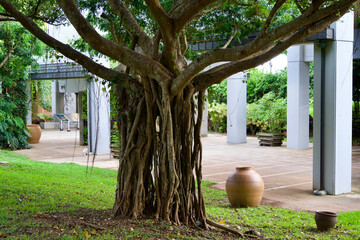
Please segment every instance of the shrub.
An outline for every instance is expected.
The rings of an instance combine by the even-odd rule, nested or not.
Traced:
[[[268,92],[270,93],[265,94],[262,98],[255,102],[247,105],[247,125],[251,130],[253,134],[258,130],[268,132],[280,132],[285,129],[286,125],[287,117],[287,106],[286,99],[283,98],[277,99],[273,92]]]
[[[50,114],[44,114],[40,113],[36,115],[41,119],[42,119],[46,122],[49,122],[53,121],[53,116]]]
[[[273,92],[275,95],[275,99],[282,98],[286,98],[287,88],[287,69],[284,69],[275,73],[265,73],[255,68],[250,70],[249,71],[250,76],[247,80],[247,102],[252,103],[257,101],[261,99],[266,93]]]
[[[4,149],[8,149],[8,148],[13,150],[17,149],[30,148],[28,143],[27,136],[30,136],[24,122],[22,118],[18,116],[14,116],[13,113],[17,107],[14,103],[7,102],[0,98],[0,148]]]
[[[227,103],[227,80],[225,80],[220,83],[221,84],[215,84],[209,87],[208,90],[208,99],[209,103],[217,102],[218,103]]]
[[[218,132],[226,132],[227,128],[227,105],[224,103],[219,103],[215,102],[209,105],[209,117],[210,115],[209,121],[209,125],[211,130]]]

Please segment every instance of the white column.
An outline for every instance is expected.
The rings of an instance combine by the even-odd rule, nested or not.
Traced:
[[[246,86],[246,72],[241,72],[231,76],[227,80],[227,143],[246,143],[246,105],[247,101]]]
[[[56,90],[57,83],[56,85],[56,80],[55,80],[51,82],[51,89],[52,105],[52,109],[51,107],[52,112],[52,116],[57,113],[57,108],[56,110],[57,102],[57,98],[56,100],[57,94],[56,95],[57,91],[57,88]]]
[[[287,148],[292,149],[309,149],[309,64],[304,61],[305,45],[296,45],[289,48],[287,56],[288,61],[287,72]]]
[[[32,112],[31,107],[32,109],[31,102],[31,94],[30,83],[28,80],[26,83],[26,91],[28,96],[27,100],[28,104],[28,111],[26,119],[26,124],[32,124]]]
[[[313,185],[314,189],[320,189],[321,175],[321,168],[323,168],[323,181],[324,189],[330,194],[334,195],[351,192],[351,168],[352,146],[352,79],[353,25],[353,13],[348,13],[338,21],[330,26],[335,29],[335,41],[324,43],[319,43],[324,45],[315,45],[315,59],[314,66],[315,70],[314,89],[314,145],[313,174]],[[325,66],[325,70],[321,71],[321,65]],[[323,49],[323,57],[322,59],[322,47]]]
[[[92,81],[88,85],[88,140],[89,152],[94,153],[96,148],[96,154],[110,154],[110,96],[108,91],[103,92],[102,88],[104,87],[101,83],[101,81]]]
[[[203,137],[207,137],[208,135],[208,104],[209,106],[208,102],[207,97],[206,97],[205,100],[203,112],[203,115],[201,127],[201,136]],[[208,95],[208,94],[207,90],[205,93],[206,96]]]

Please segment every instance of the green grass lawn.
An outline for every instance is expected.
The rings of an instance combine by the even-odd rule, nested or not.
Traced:
[[[115,220],[111,218],[111,210],[114,199],[116,183],[116,171],[94,168],[87,171],[86,167],[73,164],[58,164],[34,161],[29,160],[25,157],[9,151],[0,151],[0,161],[7,161],[11,164],[0,165],[0,238],[19,239],[158,239],[235,239],[236,236],[215,230],[203,231],[184,226],[179,227],[153,219],[125,220]],[[360,211],[339,214],[338,223],[335,228],[327,232],[319,232],[316,228],[313,213],[296,211],[266,206],[262,206],[255,208],[238,209],[230,208],[224,191],[212,189],[210,182],[203,182],[203,188],[208,218],[236,229],[243,233],[250,230],[259,233],[261,239],[360,239]]]

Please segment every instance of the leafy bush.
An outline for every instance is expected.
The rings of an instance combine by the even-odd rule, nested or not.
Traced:
[[[4,149],[8,149],[8,148],[13,150],[17,149],[30,148],[28,144],[27,136],[30,136],[23,120],[21,117],[12,115],[14,111],[17,107],[16,104],[4,101],[4,99],[0,98],[0,148]]]
[[[282,98],[276,100],[276,95],[272,92],[268,92],[270,93],[265,94],[261,99],[253,103],[247,105],[247,125],[251,130],[253,134],[258,130],[268,132],[279,132],[285,129],[286,125],[287,117],[287,106],[286,99]]]
[[[220,83],[221,84],[215,84],[209,87],[208,90],[208,102],[211,103],[215,102],[220,103],[227,103],[227,80],[225,80]]]
[[[267,93],[271,92],[275,94],[275,99],[286,98],[287,90],[287,69],[284,69],[275,73],[265,73],[255,68],[250,70],[249,71],[250,76],[247,80],[247,103],[251,103],[255,102],[259,100]]]
[[[226,132],[227,128],[227,105],[224,103],[219,103],[215,102],[209,105],[209,113],[210,117],[209,120],[210,124],[209,125],[211,130],[218,132]]]
[[[49,114],[44,114],[40,113],[36,115],[41,119],[42,119],[47,122],[49,122],[53,121],[53,116]]]

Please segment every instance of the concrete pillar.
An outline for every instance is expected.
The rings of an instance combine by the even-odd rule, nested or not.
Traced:
[[[203,115],[201,127],[201,136],[203,137],[207,137],[208,135],[208,104],[209,106],[208,101],[206,96],[205,100],[203,112]],[[208,92],[206,90],[205,94],[207,97]]]
[[[26,90],[28,98],[27,97],[28,107],[28,111],[26,119],[26,124],[32,124],[32,115],[31,106],[32,108],[31,103],[31,94],[30,83],[28,80],[26,83]]]
[[[103,86],[100,81],[95,82],[93,79],[88,85],[88,91],[87,89],[88,99],[88,146],[89,152],[99,154],[110,154],[110,98],[109,91],[102,91]]]
[[[292,149],[309,149],[309,63],[305,62],[305,45],[296,45],[289,48],[287,56],[288,61],[287,72],[287,122],[287,148]]]
[[[60,92],[60,85],[58,80],[54,80],[54,82],[52,82],[52,114],[60,113],[64,113],[64,92]]]
[[[78,119],[79,123],[78,124],[79,128],[80,140],[80,145],[84,145],[84,136],[83,131],[84,127],[84,123],[82,115],[83,115],[83,106],[82,101],[83,91],[81,91],[77,94],[78,102],[77,100],[78,115]]]
[[[227,143],[246,143],[246,102],[247,104],[246,84],[247,72],[241,72],[231,76],[227,80]]]
[[[351,167],[352,145],[352,74],[353,32],[353,13],[348,13],[339,20],[331,25],[335,32],[335,41],[323,43],[315,44],[314,73],[314,141],[313,174],[313,189],[319,189],[323,188],[330,194],[334,195],[351,192]]]
[[[52,115],[53,117],[55,113],[56,114],[56,103],[57,99],[56,101],[57,94],[56,96],[57,90],[57,81],[55,80],[51,82],[51,92],[52,102],[52,106],[51,111],[52,109]]]

